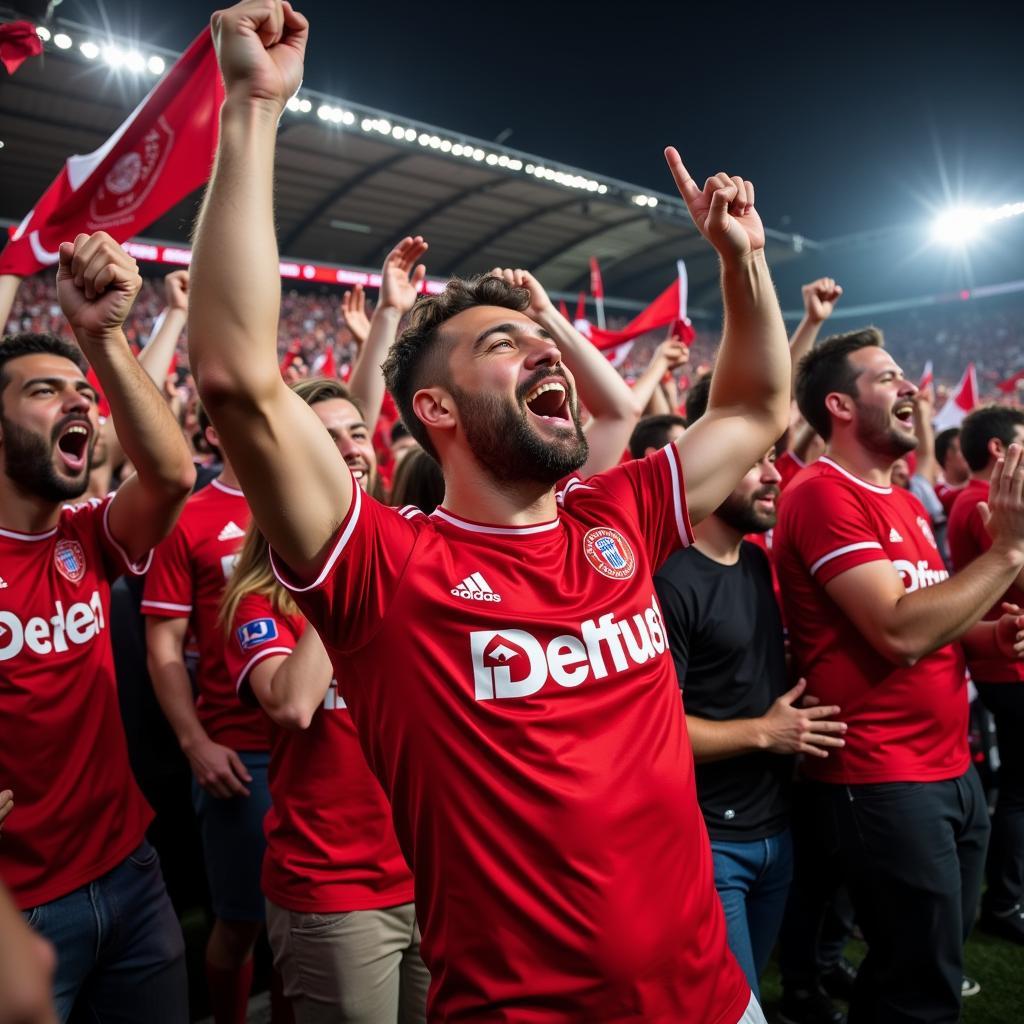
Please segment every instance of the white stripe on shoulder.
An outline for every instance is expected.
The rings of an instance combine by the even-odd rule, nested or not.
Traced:
[[[593,490],[592,485],[586,484],[579,478],[572,478],[561,491],[556,492],[556,500],[558,504],[563,505],[571,493],[573,493],[581,489],[588,490]]]
[[[240,672],[235,681],[235,685],[236,695],[240,692],[241,684],[259,662],[273,655],[277,655],[288,656],[292,654],[294,649],[289,647],[270,647],[256,653],[243,668]]]
[[[684,512],[682,478],[678,451],[673,443],[669,443],[662,449],[668,461],[672,484],[673,509],[677,531],[683,547],[688,547],[691,543],[686,513]]]
[[[138,562],[133,562],[128,554],[112,533],[109,527],[109,514],[118,492],[114,492],[114,494],[107,503],[103,511],[103,528],[107,538],[117,551],[129,572],[137,576],[142,576],[149,570],[153,557],[153,552],[152,548],[147,552],[143,559]]]
[[[320,573],[313,582],[304,587],[297,587],[285,580],[278,570],[272,548],[268,551],[272,569],[276,578],[285,588],[294,593],[305,593],[317,588],[324,582],[349,540],[359,520],[362,502],[362,488],[354,483],[353,488],[353,503],[348,524],[343,531]]]
[[[185,605],[144,599],[141,603],[141,608],[144,610],[148,608],[171,611],[184,612],[191,612],[193,605]]]
[[[824,565],[836,558],[855,551],[872,549],[883,550],[881,544],[876,541],[865,541],[855,543],[841,547],[821,557],[811,566],[809,571],[812,576]]]
[[[832,468],[851,481],[864,488],[875,493],[880,494],[887,495],[892,493],[892,487],[883,487],[875,485],[861,479],[838,464],[827,456],[820,456],[818,461]]]

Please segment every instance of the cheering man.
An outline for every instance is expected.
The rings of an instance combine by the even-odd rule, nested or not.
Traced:
[[[764,256],[764,234],[749,181],[717,173],[700,189],[671,148],[668,161],[697,226],[721,255],[726,324],[708,414],[675,445],[585,480],[569,479],[557,500],[555,485],[586,461],[574,381],[560,360],[569,325],[514,276],[453,281],[442,296],[421,300],[384,366],[388,386],[411,433],[443,466],[446,500],[430,517],[387,509],[359,490],[313,411],[281,381],[275,352],[280,288],[271,204],[275,135],[279,114],[300,83],[308,22],[281,0],[248,0],[212,18],[226,91],[218,158],[197,231],[190,330],[192,364],[203,398],[284,581],[325,642],[367,759],[389,798],[400,846],[414,871],[423,956],[432,976],[427,1015],[434,1021],[622,1021],[723,1024],[764,1019],[727,945],[722,910],[714,890],[707,834],[697,805],[683,713],[651,577],[652,569],[692,538],[690,523],[714,510],[787,425],[791,357]]]

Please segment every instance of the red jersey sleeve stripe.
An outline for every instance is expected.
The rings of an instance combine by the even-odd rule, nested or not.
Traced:
[[[270,647],[258,652],[250,659],[239,673],[235,681],[235,687],[236,693],[240,693],[241,687],[253,669],[263,660],[271,656],[278,655],[287,657],[293,653],[294,648],[277,646],[278,647]]]
[[[113,535],[110,529],[108,520],[110,509],[117,496],[117,491],[107,503],[103,511],[103,527],[106,537],[119,554],[127,570],[134,575],[142,576],[149,570],[153,557],[152,549],[147,552],[143,559],[137,562],[132,561],[122,546]]]
[[[353,480],[354,493],[352,506],[349,512],[349,518],[326,562],[316,579],[306,586],[298,586],[291,582],[283,576],[276,563],[275,553],[271,547],[269,554],[272,569],[277,580],[290,591],[297,593],[304,593],[314,590],[322,585],[340,556],[352,534],[357,524],[360,514],[362,502],[362,488]]]
[[[144,611],[151,609],[159,611],[168,611],[182,613],[190,613],[192,610],[192,605],[184,605],[166,602],[162,602],[151,600],[143,600],[140,608]]]
[[[836,558],[855,551],[872,549],[883,550],[880,543],[872,541],[865,541],[852,544],[841,547],[821,557],[811,566],[809,571],[812,576],[824,565]]]
[[[685,500],[685,488],[681,461],[678,450],[674,443],[669,443],[663,450],[668,461],[672,482],[673,506],[676,525],[682,546],[687,547],[693,543],[694,537]]]

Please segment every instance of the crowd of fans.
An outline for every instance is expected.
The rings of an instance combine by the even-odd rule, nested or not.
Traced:
[[[879,314],[872,320],[884,331],[887,347],[911,378],[919,374],[927,362],[932,361],[940,399],[949,388],[956,384],[968,363],[974,361],[982,397],[1000,398],[996,385],[1024,367],[1024,298],[1012,295]],[[282,359],[289,350],[300,355],[306,367],[311,367],[330,349],[341,373],[352,366],[359,348],[345,321],[342,290],[285,288],[283,292],[277,346]],[[5,328],[6,332],[31,331],[67,332],[51,275],[38,275],[23,282]],[[133,344],[144,344],[162,307],[162,290],[160,277],[147,277],[124,331]],[[686,381],[710,370],[720,338],[720,325],[697,318],[686,372],[682,374]],[[641,336],[617,368],[630,384],[645,370],[662,338],[653,334]],[[187,335],[178,340],[178,365],[187,366]],[[613,316],[609,323],[610,330],[623,326]],[[372,314],[373,298],[367,301],[367,312]]]
[[[952,1024],[985,983],[965,975],[963,949],[976,921],[998,940],[1024,946],[1024,407],[1013,390],[936,434],[936,388],[914,385],[926,359],[948,386],[971,359],[988,393],[1024,364],[1024,330],[1013,299],[904,312],[820,340],[844,293],[828,276],[802,287],[803,318],[788,338],[763,254],[764,234],[749,181],[718,173],[700,187],[671,148],[668,166],[697,228],[721,259],[725,327],[698,324],[695,340],[645,336],[616,368],[562,316],[529,271],[502,268],[421,297],[428,240],[406,237],[386,257],[379,293],[280,290],[270,202],[274,117],[248,116],[295,93],[306,27],[288,4],[245,2],[218,16],[226,126],[189,270],[143,281],[133,260],[102,231],[62,244],[56,276],[24,279],[0,317],[0,718],[0,1023],[88,1020],[181,1024],[190,1014],[181,914],[196,901],[195,860],[210,913],[202,974],[215,1024],[245,1021],[259,943],[269,942],[273,1023],[458,1021],[761,1024],[760,977],[777,950],[784,1024]],[[855,930],[868,948],[859,966],[844,955]],[[239,189],[240,166],[259,184]],[[247,259],[219,258],[230,243]]]

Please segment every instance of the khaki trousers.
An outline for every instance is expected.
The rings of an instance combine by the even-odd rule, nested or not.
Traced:
[[[430,978],[419,952],[420,935],[412,903],[384,909],[325,914],[291,912],[267,900],[267,930],[275,965],[283,980],[284,994],[291,999],[297,1024],[424,1024],[426,1001]]]

